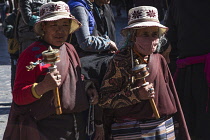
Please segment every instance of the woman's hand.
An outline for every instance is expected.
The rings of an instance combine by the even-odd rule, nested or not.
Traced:
[[[99,125],[97,126],[96,124],[95,128],[96,132],[95,130],[95,135],[94,140],[105,140],[104,133],[103,123],[100,127]]]
[[[60,75],[58,70],[56,69],[51,72],[46,74],[44,80],[39,83],[38,84],[35,88],[35,90],[38,95],[42,95],[47,92],[54,89],[60,85],[61,83],[61,75]]]
[[[111,41],[110,44],[110,49],[109,53],[115,53],[118,49],[115,42]]]
[[[142,100],[146,100],[154,98],[155,96],[154,88],[152,83],[148,84],[144,86],[142,86],[138,89],[137,89],[139,93],[140,99]]]
[[[87,93],[90,99],[90,104],[93,104],[94,105],[98,103],[98,93],[96,89],[94,88],[88,88]]]

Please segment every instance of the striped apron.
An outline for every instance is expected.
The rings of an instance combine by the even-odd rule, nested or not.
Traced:
[[[140,121],[134,120],[136,121],[131,121],[120,123],[115,122],[117,123],[112,124],[112,136],[114,140],[175,140],[174,126],[173,119],[172,117],[166,120],[162,118],[155,120],[144,121]]]

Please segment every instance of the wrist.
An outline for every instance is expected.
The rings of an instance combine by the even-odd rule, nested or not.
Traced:
[[[35,89],[38,84],[39,83],[35,83],[32,85],[31,92],[32,90],[32,94],[35,98],[39,99],[43,96],[38,94],[37,95],[36,89]]]
[[[48,91],[50,91],[46,88],[48,88],[48,86],[44,86],[46,85],[42,82],[41,82],[36,85],[38,86],[35,86],[35,90],[37,94],[41,96],[42,95]]]

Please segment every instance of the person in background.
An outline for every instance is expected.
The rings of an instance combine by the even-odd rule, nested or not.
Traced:
[[[6,1],[4,0],[0,0],[0,11],[1,19],[1,23],[3,23],[6,16]]]
[[[17,9],[15,9],[10,15],[6,17],[4,21],[3,26],[4,27],[3,30],[4,35],[8,38],[8,51],[10,55],[11,65],[11,89],[13,89],[15,77],[16,70],[16,66],[19,55],[19,44],[16,38],[15,37],[15,28],[17,13]]]
[[[81,75],[81,65],[80,60],[74,48],[71,44],[65,42],[70,34],[77,30],[81,25],[81,23],[71,15],[68,5],[64,2],[60,1],[57,2],[50,2],[41,6],[40,9],[40,19],[35,23],[34,30],[37,35],[41,36],[40,40],[35,42],[28,47],[25,51],[21,53],[18,60],[17,71],[13,92],[13,100],[7,126],[3,138],[5,140],[57,140],[61,139],[70,140],[86,140],[86,127],[85,117],[83,111],[88,110],[88,102],[85,90],[84,80]],[[60,95],[60,102],[61,112],[57,112],[58,106],[53,103],[57,101],[54,95],[56,92],[56,86],[58,89],[57,93]],[[92,103],[97,103],[95,91],[87,89],[87,93],[92,94]],[[57,62],[54,67],[53,66],[55,62]]]
[[[92,10],[93,8],[93,4],[90,2],[94,2],[94,0],[69,0],[68,4],[71,10],[71,13],[82,23],[82,27],[77,31],[75,32],[76,38],[72,38],[72,41],[75,41],[71,44],[76,44],[78,45],[74,45],[80,57],[81,57],[93,54],[94,53],[103,53],[103,52],[107,53],[107,51],[113,52],[111,51],[117,51],[118,49],[114,41],[111,40],[107,35],[101,36],[98,35],[96,25],[97,27],[93,14]]]
[[[103,108],[104,124],[106,140],[111,139],[130,139],[132,140],[141,139],[145,140],[152,139],[190,140],[190,138],[183,113],[175,87],[166,61],[162,55],[155,51],[163,44],[161,44],[163,35],[167,32],[168,28],[160,23],[158,19],[158,12],[156,8],[151,6],[140,6],[130,9],[128,14],[129,19],[128,26],[122,29],[121,33],[125,38],[125,44],[118,53],[116,53],[110,61],[99,92],[99,105]]]
[[[19,0],[19,11],[20,11],[17,16],[18,19],[17,24],[18,29],[17,34],[17,38],[20,44],[20,53],[21,53],[31,44],[35,41],[37,41],[38,38],[34,32],[33,29],[34,24],[39,20],[39,10],[42,5],[46,3],[52,1],[50,0],[36,0],[38,1],[30,0]]]
[[[170,53],[171,62],[173,71],[175,71],[174,75],[174,79],[176,87],[180,100],[192,140],[209,140],[210,138],[209,132],[210,128],[210,77],[209,75],[210,71],[209,67],[210,61],[210,49],[209,44],[210,42],[208,33],[210,32],[209,24],[210,20],[207,14],[200,14],[209,12],[208,7],[210,1],[204,1],[201,3],[195,0],[187,1],[177,0],[173,0],[169,8],[168,19],[167,17],[166,24],[170,29],[167,34],[167,38],[172,47],[172,53]]]
[[[112,10],[109,4],[110,4],[110,0],[94,0],[93,5],[93,13],[96,24],[95,27],[99,36],[107,36],[114,42],[116,42],[116,37],[115,22],[114,15]]]

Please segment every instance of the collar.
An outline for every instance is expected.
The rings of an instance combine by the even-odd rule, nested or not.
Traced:
[[[57,46],[50,44],[44,40],[42,39],[38,40],[41,41],[44,45],[49,46],[50,46],[55,49],[59,49],[63,44],[61,46]]]

